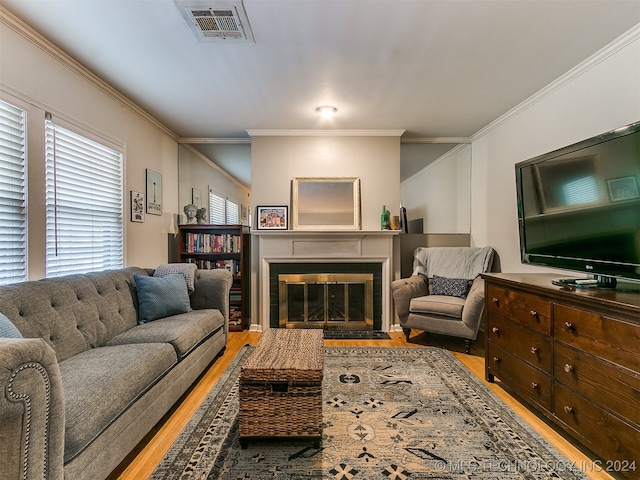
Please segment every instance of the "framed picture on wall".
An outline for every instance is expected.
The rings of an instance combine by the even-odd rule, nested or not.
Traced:
[[[130,191],[131,222],[144,223],[145,207],[145,194],[142,192],[132,191],[134,190]]]
[[[611,201],[621,201],[640,197],[640,193],[634,176],[627,176],[627,177],[623,177],[608,179],[607,182],[609,194]]]
[[[257,206],[257,229],[262,230],[288,230],[288,206]]]
[[[200,189],[192,188],[192,203],[197,206],[195,207],[201,208],[202,206],[201,193]]]
[[[146,169],[146,213],[154,215],[162,215],[162,175],[149,169]]]

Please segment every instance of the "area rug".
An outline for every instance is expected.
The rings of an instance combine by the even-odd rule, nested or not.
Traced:
[[[248,448],[241,449],[238,434],[238,383],[240,367],[253,347],[244,347],[202,404],[152,475],[152,479],[274,479],[403,480],[432,478],[443,479],[582,479],[587,478],[564,457],[520,419],[496,396],[476,378],[448,351],[433,347],[415,348],[379,347],[325,347],[323,394],[323,439],[318,449],[311,442],[283,440],[249,442]]]

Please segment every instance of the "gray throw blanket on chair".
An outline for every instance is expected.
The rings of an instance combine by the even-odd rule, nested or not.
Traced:
[[[494,251],[492,247],[488,246],[484,247],[418,247],[414,253],[413,275],[419,274],[432,278],[434,274],[440,276],[448,278],[455,278],[472,280],[481,273],[486,272],[491,268]]]

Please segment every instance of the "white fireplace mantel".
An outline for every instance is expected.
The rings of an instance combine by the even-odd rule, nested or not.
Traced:
[[[382,269],[382,331],[390,332],[394,316],[391,295],[391,284],[393,272],[393,239],[400,231],[387,230],[375,231],[350,230],[344,231],[297,231],[253,230],[251,234],[258,237],[259,260],[258,283],[259,324],[252,324],[251,330],[262,331],[269,328],[269,269],[271,263],[347,263],[360,262],[381,263]]]

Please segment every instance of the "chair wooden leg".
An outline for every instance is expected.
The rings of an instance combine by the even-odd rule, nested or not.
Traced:
[[[471,344],[472,344],[472,340],[466,339],[465,340],[465,352],[466,354],[470,354]]]
[[[410,328],[402,328],[404,335],[405,333],[406,341],[409,342],[410,338],[410,334],[411,330]]]

